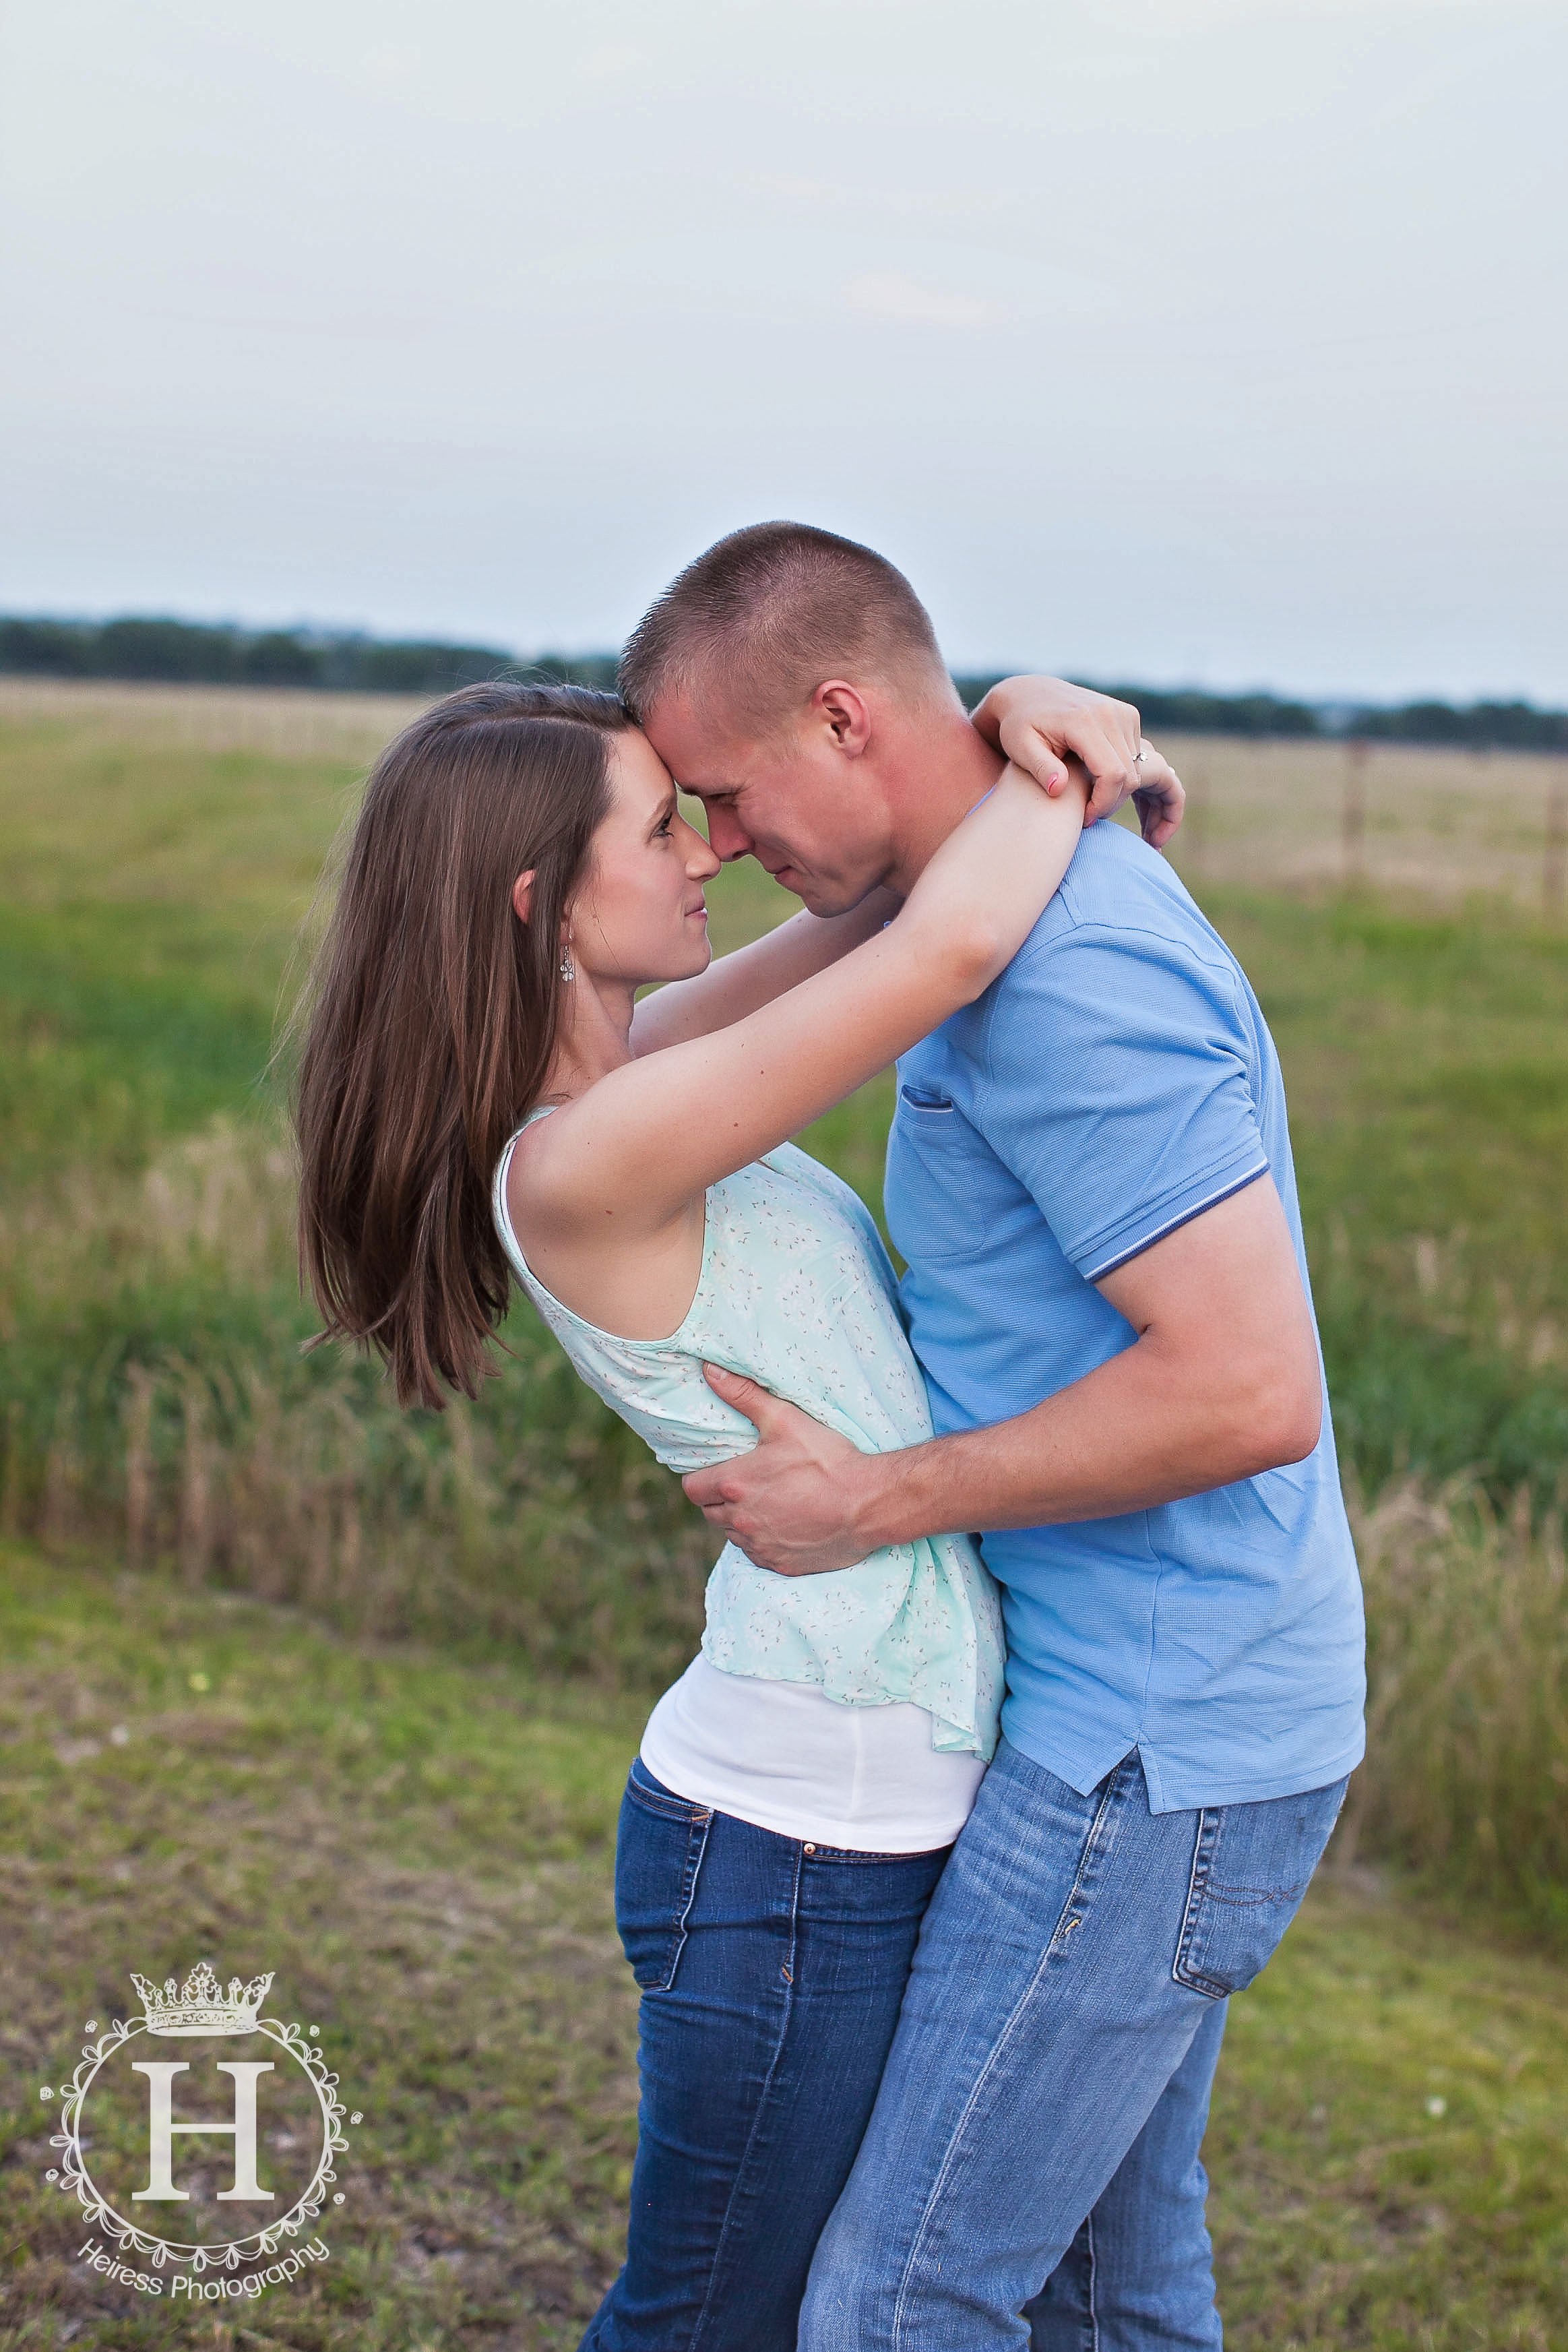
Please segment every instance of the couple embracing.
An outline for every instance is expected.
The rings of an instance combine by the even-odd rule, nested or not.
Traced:
[[[1278,1057],[1242,971],[1155,850],[1179,820],[1181,789],[1125,708],[1042,679],[1010,680],[967,719],[909,583],[873,551],[815,529],[768,523],[723,540],[680,575],[634,632],[615,697],[501,682],[447,697],[391,744],[371,777],[320,965],[300,1079],[303,1252],[329,1329],[379,1348],[405,1402],[476,1391],[515,1280],[586,1380],[642,1435],[729,1538],[709,1581],[702,1651],[650,1717],[621,1808],[617,1922],[642,1996],[640,2128],[626,2264],[586,2334],[591,2352],[987,2352],[1007,2345],[1136,2352],[1219,2344],[1199,2151],[1228,1999],[1265,1965],[1301,1899],[1362,1749],[1362,1619],[1316,1343]],[[884,1195],[902,1283],[859,1199],[788,1139],[894,1060],[899,1075]],[[753,946],[712,961],[702,891],[724,858],[755,855],[806,908]],[[1099,820],[1135,789],[1146,841]],[[676,783],[706,803],[706,840],[680,815]]]

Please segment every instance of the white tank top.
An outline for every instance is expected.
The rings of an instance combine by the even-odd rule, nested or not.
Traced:
[[[908,1701],[871,1707],[841,1706],[812,1685],[767,1681],[719,1672],[702,1653],[655,1706],[640,1743],[643,1760],[657,1780],[682,1796],[788,1837],[859,1852],[902,1853],[933,1850],[956,1839],[972,1807],[985,1768],[977,1757],[933,1748],[929,1713]]]
[[[656,1706],[642,1743],[646,1768],[677,1793],[785,1835],[862,1852],[909,1853],[949,1843],[966,1819],[995,1738],[1002,1685],[1003,1637],[995,1588],[967,1538],[943,1537],[884,1549],[852,1569],[791,1580],[758,1569],[729,1544],[710,1577],[703,1654]],[[917,1442],[932,1433],[925,1388],[898,1318],[894,1276],[868,1212],[848,1187],[791,1145],[709,1188],[701,1275],[691,1309],[667,1341],[632,1341],[601,1331],[565,1307],[528,1268],[506,1208],[509,1144],[495,1174],[495,1218],[511,1264],[580,1375],[677,1470],[747,1450],[757,1434],[702,1379],[705,1359],[752,1376],[872,1452]]]

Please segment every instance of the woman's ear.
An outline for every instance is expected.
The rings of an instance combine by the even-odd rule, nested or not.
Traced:
[[[528,869],[517,877],[512,887],[511,898],[514,909],[519,919],[526,925],[529,919],[532,889],[535,878],[536,869]]]

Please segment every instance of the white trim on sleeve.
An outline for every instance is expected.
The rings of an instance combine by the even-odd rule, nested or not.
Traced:
[[[1111,1257],[1101,1265],[1082,1273],[1083,1279],[1093,1284],[1116,1270],[1213,1206],[1234,1195],[1270,1171],[1270,1164],[1266,1156],[1257,1166],[1201,1200],[1184,1208],[1162,1226]]]

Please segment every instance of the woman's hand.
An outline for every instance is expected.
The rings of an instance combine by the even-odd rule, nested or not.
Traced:
[[[1137,807],[1144,840],[1162,848],[1181,824],[1186,794],[1178,778],[1160,753],[1142,737],[1137,709],[1103,694],[1045,677],[1025,676],[1005,680],[991,689],[971,716],[977,731],[1053,796],[1064,788],[1070,759],[1078,762],[1092,786],[1085,824],[1111,815],[1131,796]]]

